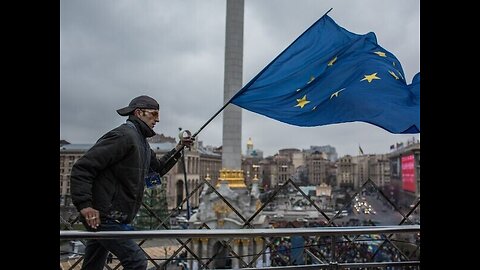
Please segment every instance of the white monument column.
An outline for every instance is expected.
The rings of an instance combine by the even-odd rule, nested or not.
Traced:
[[[238,255],[240,255],[239,252],[240,248],[239,247],[240,243],[240,239],[235,239],[231,242],[233,242],[233,246],[232,248],[234,252]],[[239,269],[239,259],[237,257],[233,256],[232,257],[232,269]]]
[[[207,262],[209,257],[208,250],[208,238],[200,238],[202,245],[201,257],[205,259],[202,260],[204,264],[205,263]]]
[[[265,261],[264,266],[268,267],[267,268],[271,266],[271,251],[270,247],[267,247],[265,251]]]
[[[199,248],[199,240],[197,239],[192,239],[191,244],[191,249],[197,256],[201,257],[200,251]],[[193,270],[198,270],[198,261],[192,255],[192,259],[191,268]]]
[[[263,249],[263,238],[259,237],[256,237],[255,239],[255,243],[256,247],[255,254],[256,254],[260,253]],[[256,262],[256,268],[263,268],[263,258],[264,254],[260,255],[262,256],[259,256]]]
[[[251,259],[251,257],[249,255],[249,249],[250,239],[242,239],[241,242],[242,242],[243,252],[242,256],[244,261],[248,264],[250,263]]]
[[[244,14],[244,0],[227,0],[226,11],[226,30],[225,53],[224,80],[224,103],[230,100],[230,98],[240,90],[242,86],[243,66],[243,36]],[[222,163],[223,168],[234,170],[241,170],[241,136],[242,114],[241,108],[230,103],[223,111]]]

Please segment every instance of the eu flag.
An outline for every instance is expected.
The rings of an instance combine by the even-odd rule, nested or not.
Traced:
[[[362,35],[352,33],[336,24],[334,20],[325,14],[301,35],[236,94],[230,102],[243,108],[289,124],[300,126],[316,126],[347,122],[360,121],[378,126],[392,133],[420,133],[420,72],[415,75],[411,84],[407,85],[401,64],[394,55],[377,44],[376,35],[372,32]]]

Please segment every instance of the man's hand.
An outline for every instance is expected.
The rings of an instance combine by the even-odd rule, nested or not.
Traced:
[[[82,208],[80,212],[85,219],[88,225],[93,228],[96,229],[100,224],[100,218],[99,211],[90,207],[86,207],[88,208]]]
[[[190,137],[185,137],[181,138],[178,144],[177,145],[177,150],[181,149],[181,147],[186,147],[190,150],[193,145],[195,139],[196,138],[188,136]]]

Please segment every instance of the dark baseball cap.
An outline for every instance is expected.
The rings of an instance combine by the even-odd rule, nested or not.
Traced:
[[[126,116],[130,114],[136,109],[154,109],[159,110],[159,106],[158,102],[154,99],[148,96],[144,95],[136,97],[132,99],[128,106],[117,110],[117,113],[122,116]]]

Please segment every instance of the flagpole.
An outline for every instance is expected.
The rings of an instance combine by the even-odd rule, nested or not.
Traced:
[[[198,131],[194,133],[191,137],[194,138],[216,117],[220,112],[224,110],[227,105],[232,101],[235,96],[235,95],[225,104],[211,117],[207,121],[207,122],[202,125]],[[183,150],[185,146],[182,145],[180,149],[176,150],[174,154],[165,162],[169,163],[167,162],[172,158],[178,153]],[[182,131],[181,134],[183,133]]]
[[[321,18],[329,13],[333,8],[330,8]]]
[[[236,95],[235,95],[230,98],[228,102],[227,102],[205,123],[201,126],[199,130],[192,135],[193,138],[197,136],[214,118],[222,111],[226,108],[226,106],[230,104],[230,103]]]

